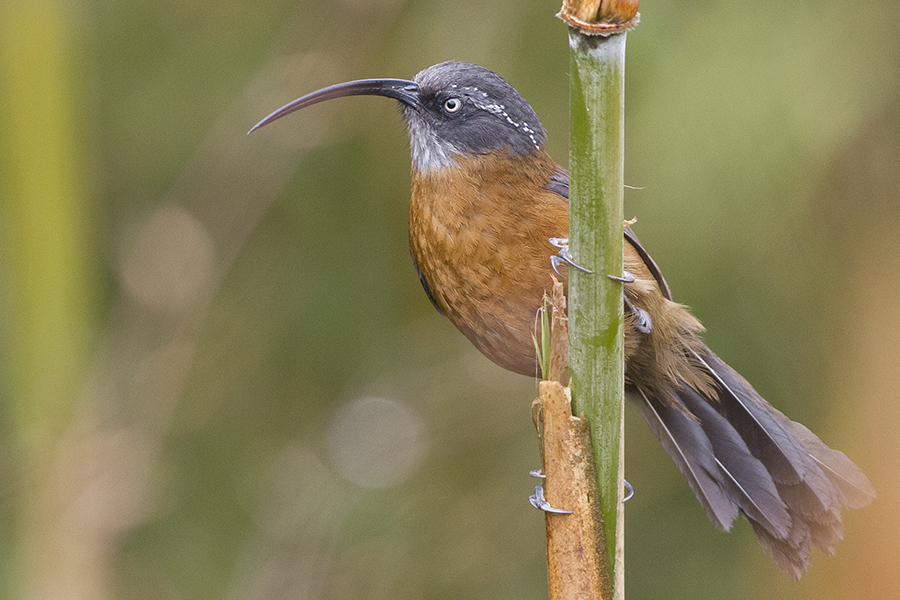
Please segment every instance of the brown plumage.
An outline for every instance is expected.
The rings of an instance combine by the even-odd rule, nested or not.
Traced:
[[[547,239],[568,236],[568,174],[541,149],[525,155],[513,155],[501,150],[466,158],[464,168],[412,173],[409,232],[411,253],[423,284],[436,306],[483,353],[503,368],[528,376],[538,375],[533,340],[537,312],[545,293],[551,289],[553,273],[548,257],[554,251]],[[625,267],[637,280],[625,284],[625,292],[632,304],[647,311],[654,323],[648,335],[639,332],[629,311],[625,323],[625,356],[629,378],[647,382],[660,382],[651,389],[654,396],[685,383],[710,393],[712,380],[701,373],[687,350],[700,350],[704,346],[693,334],[703,328],[685,307],[665,298],[656,279],[637,249],[638,243],[633,236],[625,245]],[[559,186],[557,192],[547,187],[553,178]],[[685,349],[672,353],[671,349],[679,344]],[[511,207],[505,211],[497,211],[498,205]]]
[[[542,187],[553,172],[554,165],[546,154],[537,161],[507,156],[503,150],[471,158],[463,170],[444,170],[412,173],[410,219],[410,247],[413,259],[437,306],[476,347],[497,364],[509,370],[532,376],[537,372],[532,336],[537,308],[541,306],[543,294],[552,284],[548,256],[553,250],[546,239],[566,235],[567,228],[560,230],[559,225],[568,221],[568,208],[566,200]],[[496,214],[497,202],[520,205],[520,210]],[[524,203],[519,201],[523,196],[534,200]]]
[[[263,120],[254,129],[295,110],[330,98],[363,94],[387,96],[399,100],[409,131],[413,163],[410,211],[410,250],[425,291],[434,304],[483,354],[502,367],[531,377],[538,373],[532,340],[536,313],[552,283],[551,255],[557,250],[547,240],[568,236],[568,174],[542,149],[547,136],[530,106],[508,83],[493,72],[472,64],[447,62],[422,71],[412,80],[364,80],[325,88],[294,101]],[[636,279],[625,285],[625,371],[627,392],[717,527],[727,531],[741,512],[749,520],[761,544],[783,570],[796,579],[808,568],[812,546],[831,554],[842,535],[841,507],[860,508],[876,496],[867,478],[843,453],[830,449],[806,428],[788,419],[759,396],[749,383],[712,353],[697,336],[703,328],[684,306],[674,302],[661,272],[630,229],[625,229],[624,266]]]

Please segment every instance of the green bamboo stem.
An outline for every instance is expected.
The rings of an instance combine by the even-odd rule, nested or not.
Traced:
[[[103,598],[89,583],[102,580],[100,568],[92,569],[86,556],[101,557],[98,547],[67,531],[66,544],[59,544],[63,511],[69,506],[59,496],[64,485],[55,478],[72,476],[61,472],[54,461],[59,459],[58,440],[73,418],[76,397],[84,377],[91,307],[96,284],[90,264],[89,198],[80,176],[85,169],[84,150],[78,140],[77,113],[79,74],[73,19],[67,2],[7,2],[0,7],[0,139],[0,241],[5,306],[2,361],[5,421],[9,430],[16,477],[11,504],[16,512],[14,556],[3,557],[8,576],[0,577],[0,595],[11,597],[51,597],[64,589],[71,596]]]
[[[624,83],[625,33],[603,36],[587,36],[570,29],[570,186],[570,248],[577,262],[594,272],[590,274],[569,269],[569,350],[574,414],[585,416],[589,422],[598,475],[601,509],[605,523],[608,561],[614,599],[624,599],[624,520],[623,516],[624,452],[623,422],[624,412],[624,364],[622,283],[608,279],[607,274],[622,276],[623,269]]]

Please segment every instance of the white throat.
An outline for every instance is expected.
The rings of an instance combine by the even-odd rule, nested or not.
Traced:
[[[407,127],[409,134],[412,161],[414,170],[421,172],[445,168],[456,164],[451,156],[462,151],[451,143],[438,137],[429,127],[417,119],[407,119]]]

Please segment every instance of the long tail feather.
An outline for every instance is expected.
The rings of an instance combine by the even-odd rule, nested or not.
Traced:
[[[656,399],[634,385],[630,386],[632,400],[688,482],[706,512],[717,527],[727,530],[740,511],[748,518],[762,546],[774,559],[779,568],[795,579],[800,577],[809,565],[812,546],[831,554],[843,534],[841,507],[860,508],[876,498],[871,483],[857,466],[842,453],[828,447],[803,425],[793,422],[766,402],[747,381],[706,348],[693,353],[698,365],[715,384],[716,397],[707,397],[687,385],[674,392],[681,406],[672,406],[671,396]]]
[[[686,480],[711,521],[721,530],[728,531],[739,514],[738,506],[732,501],[723,486],[717,479],[719,470],[716,463],[712,445],[699,423],[689,418],[685,413],[670,406],[648,398],[642,389],[634,387],[629,390],[635,406],[642,415]]]

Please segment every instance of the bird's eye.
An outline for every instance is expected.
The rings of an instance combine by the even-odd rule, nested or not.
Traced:
[[[460,110],[462,103],[458,98],[452,97],[444,101],[443,107],[446,112],[451,114],[456,112]]]

